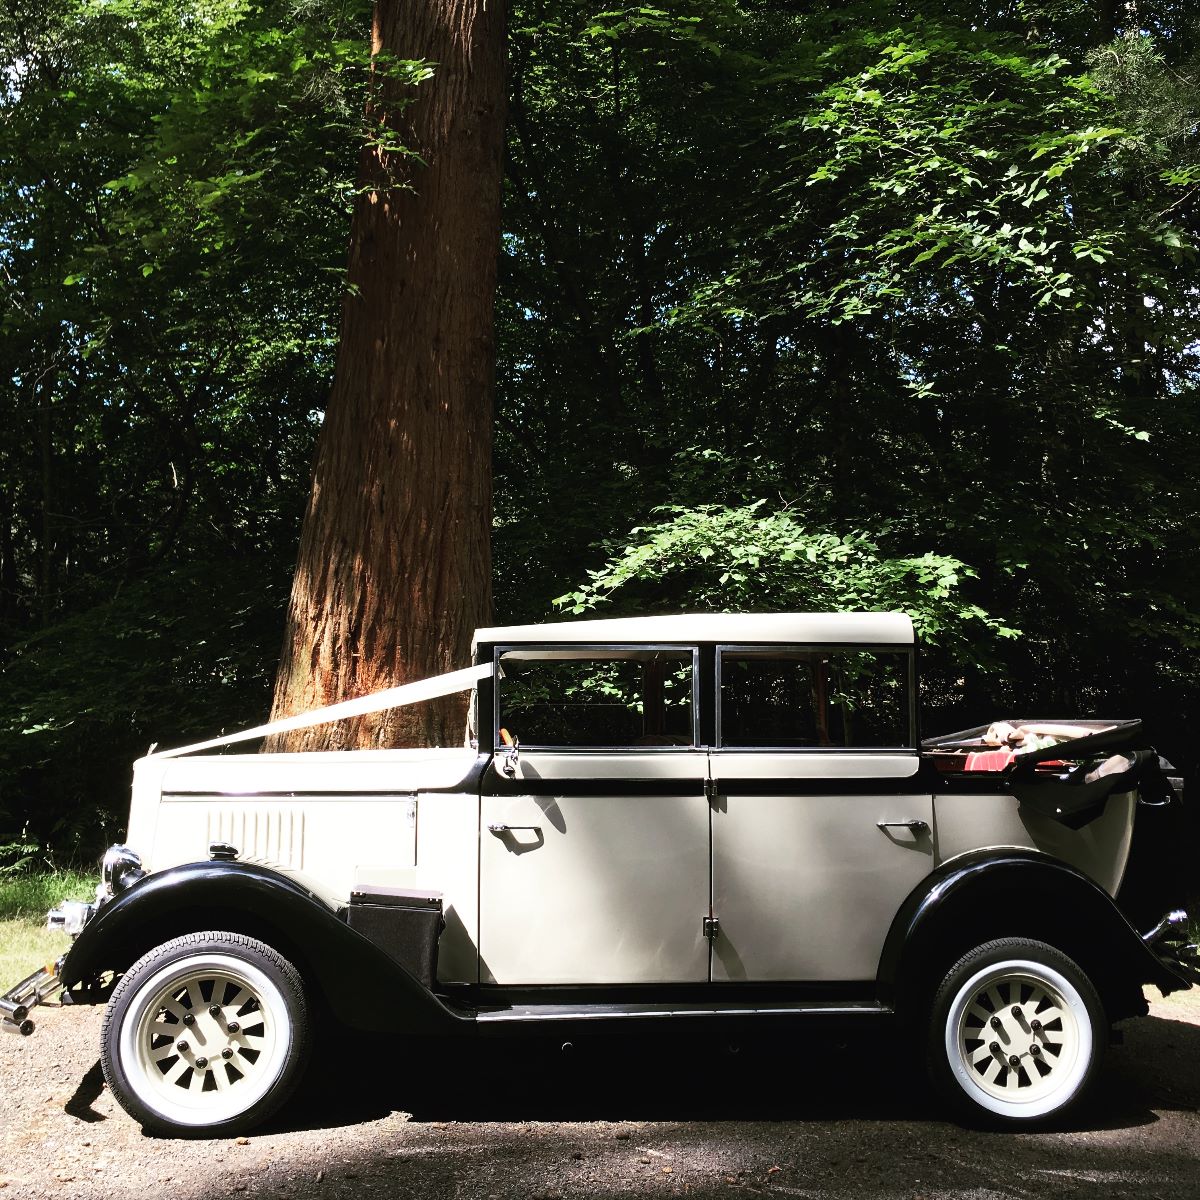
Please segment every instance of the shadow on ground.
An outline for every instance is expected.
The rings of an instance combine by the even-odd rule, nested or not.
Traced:
[[[586,1039],[564,1052],[557,1043],[518,1040],[438,1047],[342,1041],[335,1062],[327,1058],[277,1128],[285,1141],[297,1131],[367,1123],[353,1141],[319,1162],[315,1149],[291,1161],[301,1196],[407,1197],[423,1200],[466,1196],[606,1200],[654,1194],[729,1197],[741,1192],[841,1200],[866,1196],[889,1200],[948,1200],[960,1197],[1158,1197],[1162,1200],[1193,1200],[1200,1191],[1197,1109],[1200,1105],[1200,1026],[1149,1018],[1128,1027],[1126,1044],[1113,1049],[1091,1107],[1063,1131],[1010,1134],[969,1129],[950,1123],[904,1047],[872,1030],[838,1041],[820,1035],[744,1043],[736,1054],[714,1038]],[[412,1115],[397,1125],[396,1110]]]
[[[467,1038],[443,1042],[411,1042],[345,1032],[337,1033],[315,1063],[301,1092],[275,1125],[280,1130],[356,1124],[402,1110],[421,1122],[482,1122],[703,1121],[944,1120],[950,1114],[925,1081],[920,1047],[907,1044],[902,1034],[865,1029],[831,1038],[820,1032],[739,1041],[691,1036],[540,1038]],[[1062,1128],[1068,1130],[1131,1128],[1156,1121],[1153,1109],[1193,1110],[1200,1107],[1200,1026],[1148,1017],[1126,1026],[1126,1044],[1111,1048],[1091,1104]]]

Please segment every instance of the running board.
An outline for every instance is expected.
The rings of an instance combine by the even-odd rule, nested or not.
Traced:
[[[569,1005],[565,1004],[520,1005],[504,1008],[477,1011],[475,1018],[480,1023],[505,1022],[592,1021],[597,1020],[776,1016],[892,1016],[894,1011],[891,1007],[864,1001],[835,1004],[826,1002],[759,1003],[751,1006],[744,1003],[714,1004],[695,1003],[666,1006],[661,1004],[643,1003]]]

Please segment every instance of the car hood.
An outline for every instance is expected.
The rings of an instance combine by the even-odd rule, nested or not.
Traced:
[[[135,763],[135,775],[140,781],[150,774],[158,774],[157,789],[164,795],[338,794],[348,791],[348,780],[353,779],[353,792],[391,794],[430,791],[476,791],[479,776],[489,760],[472,748],[346,751],[285,754],[215,755],[164,759],[149,757]]]

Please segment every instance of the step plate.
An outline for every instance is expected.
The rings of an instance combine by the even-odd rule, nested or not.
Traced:
[[[500,1009],[482,1010],[476,1014],[476,1020],[482,1023],[501,1022],[530,1022],[638,1019],[780,1016],[891,1016],[894,1011],[889,1007],[866,1001],[843,1003],[802,1003],[738,1004],[718,1005],[698,1003],[667,1006],[650,1003],[572,1005],[559,1004],[523,1005]]]

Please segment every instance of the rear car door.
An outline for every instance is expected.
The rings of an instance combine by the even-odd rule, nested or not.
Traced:
[[[712,980],[847,982],[873,980],[888,927],[905,896],[931,869],[934,860],[933,799],[915,788],[919,762],[913,717],[913,661],[909,647],[722,647],[717,652],[718,730],[712,765],[715,793],[712,818],[714,912],[720,924],[712,964]]]

